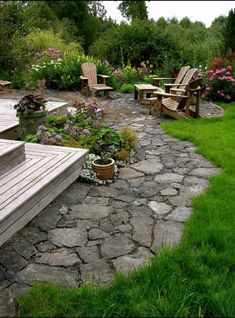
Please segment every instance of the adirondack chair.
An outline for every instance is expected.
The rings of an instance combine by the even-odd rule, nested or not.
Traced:
[[[177,95],[182,95],[189,84],[198,71],[198,69],[197,68],[194,68],[187,70],[186,73],[181,81],[181,83],[175,83],[169,85],[171,86],[170,93],[171,93]],[[157,98],[155,93],[159,92],[160,93],[169,93],[169,92],[170,91],[166,92],[162,89],[159,89],[158,87],[157,91],[153,92],[152,97],[148,98],[146,98],[146,102],[145,103],[149,105],[149,112],[151,115],[152,109],[156,103]],[[156,108],[157,114],[159,114],[158,109],[159,108]]]
[[[0,91],[1,91],[6,87],[11,84],[11,82],[3,80],[0,80]]]
[[[159,88],[156,90],[163,92],[169,93],[172,86],[173,85],[180,84],[184,78],[187,72],[190,68],[190,66],[185,66],[181,68],[176,78],[154,78],[154,86],[156,86]],[[161,88],[160,85],[160,81],[162,80],[175,80],[173,84],[169,83],[164,84],[165,88],[166,89]]]
[[[200,104],[200,89],[201,91],[200,85],[202,78],[197,79],[193,80],[183,89],[175,89],[171,90],[171,93],[159,92],[157,91],[153,94],[158,97],[155,101],[154,105],[156,108],[157,113],[161,116],[164,113],[176,119],[180,119],[192,117],[193,118],[199,118],[200,116],[199,112]],[[193,106],[192,99],[193,95],[196,97],[196,102]],[[173,94],[172,92],[176,92]]]
[[[106,85],[106,79],[110,77],[106,75],[97,74],[96,65],[92,63],[83,63],[81,66],[83,74],[79,77],[82,79],[82,87],[86,92],[88,96],[90,94],[88,93],[94,94],[99,93],[97,92],[103,91],[107,98],[108,96],[109,98],[109,91],[113,90],[113,88],[109,86]],[[103,82],[102,84],[98,84],[97,80],[97,76],[99,76]]]

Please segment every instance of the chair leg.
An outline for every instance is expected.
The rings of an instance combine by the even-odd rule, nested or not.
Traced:
[[[109,92],[110,91],[106,90],[105,89],[104,94],[106,97],[107,98],[109,98]]]

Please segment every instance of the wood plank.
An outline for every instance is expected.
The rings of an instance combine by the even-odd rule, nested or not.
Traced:
[[[17,219],[13,220],[11,224],[7,224],[7,225],[4,230],[0,235],[0,246],[2,245],[9,239],[18,231],[22,228],[28,223],[37,215],[49,204],[61,193],[71,184],[77,179],[80,173],[81,168],[75,171],[71,174],[59,184],[55,187],[49,192],[39,201],[30,208],[27,212]],[[1,223],[0,226],[0,230],[2,226],[2,224]]]
[[[11,224],[16,220],[17,220],[29,210],[33,206],[38,202],[40,201],[42,197],[48,196],[50,197],[57,186],[60,187],[59,184],[64,181],[63,180],[68,178],[69,176],[75,172],[76,176],[78,177],[80,172],[81,167],[84,161],[84,157],[80,157],[80,159],[73,162],[73,163],[64,173],[56,174],[55,178],[51,178],[51,180],[44,186],[40,186],[33,196],[29,197],[27,201],[26,199],[15,211],[14,209],[14,213],[8,213],[8,214],[0,223],[0,236],[3,231]],[[65,188],[62,186],[62,192]],[[53,196],[53,198],[51,201],[55,198]],[[76,179],[72,180],[75,181]],[[44,204],[44,202],[41,203]]]
[[[10,189],[7,193],[8,196],[0,206],[2,210],[0,214],[0,220],[3,220],[9,213],[14,211],[17,207],[21,205],[26,198],[33,196],[42,187],[46,186],[50,180],[54,178],[58,174],[62,173],[73,163],[75,159],[74,157],[77,157],[77,161],[81,156],[74,154],[72,158],[65,157],[63,160],[58,162],[44,172],[40,171],[39,174],[37,170],[35,173],[38,177],[32,176],[27,178],[28,184],[23,183],[23,187],[19,191],[18,187],[14,187]],[[13,194],[13,189],[18,192]],[[0,196],[0,200],[5,199]]]

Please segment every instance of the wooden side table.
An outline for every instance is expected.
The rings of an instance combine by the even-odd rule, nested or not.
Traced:
[[[144,99],[144,96],[145,94],[149,96],[146,97],[150,97],[153,92],[157,90],[157,87],[150,84],[135,84],[134,87],[134,99],[140,101],[140,103],[142,103]]]

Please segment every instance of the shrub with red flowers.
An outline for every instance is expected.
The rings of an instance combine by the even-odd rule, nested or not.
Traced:
[[[229,65],[229,66],[212,70],[212,69],[208,70],[205,74],[206,89],[203,95],[204,96],[208,99],[216,101],[223,101],[230,102],[235,100],[235,79],[232,74],[233,74],[231,65]]]

